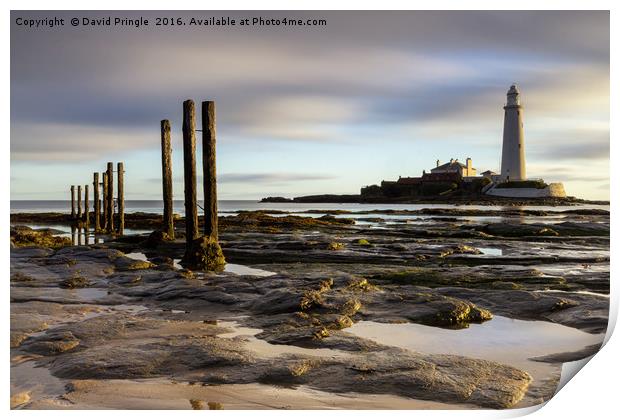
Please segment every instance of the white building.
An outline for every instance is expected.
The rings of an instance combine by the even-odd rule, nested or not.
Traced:
[[[437,160],[435,168],[431,169],[431,173],[459,173],[463,177],[471,177],[476,176],[476,169],[472,165],[472,159],[467,157],[465,165],[461,163],[456,159],[450,159],[450,161],[441,165],[439,160]]]
[[[520,103],[520,92],[514,83],[510,88],[507,94],[507,102],[505,106],[502,154],[501,169],[501,179],[507,181],[519,181],[526,180],[525,157],[523,119],[523,109]]]
[[[488,195],[515,198],[531,198],[566,197],[566,193],[562,183],[553,183],[547,184],[542,180],[530,180],[530,182],[521,182],[509,183],[513,181],[526,181],[525,156],[523,121],[523,109],[520,102],[520,92],[514,83],[509,89],[505,106],[501,168],[501,172],[499,176],[488,170],[481,174],[494,182],[483,188],[482,192]]]

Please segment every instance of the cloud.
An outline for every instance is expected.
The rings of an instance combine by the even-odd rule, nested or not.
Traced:
[[[336,140],[333,126],[352,122],[431,123],[452,119],[491,116],[513,76],[526,83],[530,92],[561,81],[564,94],[576,94],[571,76],[577,63],[589,62],[608,70],[608,28],[608,14],[600,12],[374,12],[269,12],[273,15],[325,16],[330,23],[328,30],[287,32],[286,37],[277,31],[215,31],[202,28],[162,31],[147,27],[140,31],[94,31],[82,28],[53,31],[24,31],[13,26],[11,72],[12,123],[98,126],[105,130],[157,126],[159,119],[170,118],[179,127],[182,101],[188,97],[217,99],[222,128],[231,135],[247,139],[260,138],[317,141]],[[555,91],[539,103],[550,103],[557,111],[572,102],[556,100]],[[256,12],[223,12],[227,15],[246,16]],[[19,142],[30,143],[30,137],[15,135]],[[608,77],[590,78],[590,82],[605,81]],[[520,37],[512,37],[511,30],[518,30]],[[196,15],[178,12],[174,16]],[[110,13],[90,12],[94,16]],[[35,16],[37,12],[19,12]]]
[[[224,183],[249,183],[272,184],[279,184],[292,182],[309,181],[316,181],[333,180],[337,178],[336,176],[321,174],[280,173],[254,173],[250,174],[238,173],[225,173],[218,177],[218,181]]]
[[[582,144],[558,144],[551,146],[545,146],[534,153],[534,156],[556,160],[581,160],[604,159],[609,159],[610,149],[609,142],[602,142],[590,141],[589,143],[587,137]]]
[[[594,162],[584,169],[583,165],[565,166],[560,166],[552,164],[535,163],[529,164],[527,169],[528,173],[528,177],[537,178],[542,178],[551,182],[583,182],[592,183],[609,182],[609,175],[608,166],[604,162]]]
[[[287,173],[276,172],[272,173],[225,173],[218,175],[217,179],[218,183],[228,184],[237,183],[268,184],[279,184],[306,181],[319,181],[332,180],[337,178],[336,176],[321,174]],[[149,178],[145,181],[153,183],[161,183],[161,178]],[[183,183],[183,177],[179,176],[172,179],[176,183]],[[203,177],[197,174],[197,182],[202,182]]]
[[[218,168],[227,170],[220,180],[232,188],[246,181],[262,185],[290,182],[312,184],[321,180],[290,175],[342,172],[340,179],[348,179],[350,190],[357,180],[383,176],[374,162],[383,162],[383,170],[421,172],[410,164],[424,154],[432,161],[450,144],[460,147],[477,162],[492,157],[501,147],[503,103],[510,82],[521,83],[525,106],[527,159],[539,161],[604,158],[605,144],[609,142],[609,11],[387,11],[225,12],[215,13],[239,18],[257,15],[276,17],[320,17],[328,20],[326,28],[167,28],[151,27],[110,31],[68,27],[35,32],[11,25],[11,160],[36,165],[52,161],[78,163],[148,152],[153,160],[159,149],[159,120],[171,119],[176,149],[180,143],[181,103],[187,98],[216,100],[218,121]],[[160,12],[80,12],[89,16],[115,15],[155,17]],[[206,17],[210,12],[170,12],[170,16]],[[157,176],[158,165],[145,165],[144,178]],[[26,17],[44,16],[44,12],[11,12]],[[261,174],[290,174],[287,179]],[[58,12],[58,16],[71,17],[72,12]],[[395,159],[404,163],[395,168]]]
[[[100,158],[104,154],[122,152],[150,148],[159,146],[159,129],[154,127],[152,134],[140,127],[120,129],[112,126],[108,127],[96,125],[89,125],[62,123],[33,124],[13,123],[11,129],[11,159],[15,161],[28,161],[65,162],[91,160]]]

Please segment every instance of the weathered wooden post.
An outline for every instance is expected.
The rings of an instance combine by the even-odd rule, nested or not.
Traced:
[[[184,142],[185,173],[186,235],[186,250],[184,262],[189,265],[200,269],[213,270],[222,270],[225,264],[225,259],[217,239],[217,202],[215,170],[215,108],[213,102],[202,102],[203,162],[205,205],[205,234],[199,239],[197,229],[196,195],[195,152],[195,138],[194,133],[195,121],[193,101],[189,100],[184,103],[184,122],[183,126]],[[191,218],[187,214],[191,214]]]
[[[117,191],[118,196],[117,200],[118,204],[118,234],[123,236],[124,230],[124,166],[123,162],[117,162],[118,193]]]
[[[107,199],[107,216],[106,229],[108,233],[114,233],[114,186],[113,178],[114,180],[113,169],[113,163],[108,161],[107,166],[107,191],[106,195]]]
[[[77,215],[78,221],[82,221],[82,186],[78,184],[77,195]]]
[[[76,214],[75,207],[75,186],[72,185],[70,188],[71,194],[71,215],[72,219],[74,219]]]
[[[107,203],[108,193],[108,181],[107,172],[103,172],[102,174],[103,182],[102,195],[103,215],[102,230],[106,230],[107,229],[108,213],[108,207]]]
[[[193,100],[186,100],[183,104],[183,124],[182,128],[183,136],[184,166],[184,187],[185,209],[186,245],[186,258],[190,263],[193,259],[191,255],[193,246],[193,242],[198,236],[198,224],[196,188],[196,162],[195,151],[196,147],[195,134],[195,106]]]
[[[162,180],[163,202],[164,206],[163,213],[163,231],[168,237],[168,239],[174,239],[174,227],[173,204],[172,176],[171,139],[170,135],[171,127],[169,120],[161,120],[161,141],[162,163]]]
[[[93,190],[94,198],[93,196],[94,206],[94,229],[96,233],[101,230],[100,221],[100,209],[101,203],[100,205],[99,184],[99,173],[94,171],[93,176]]]
[[[89,200],[89,186],[87,183],[84,187],[84,203],[85,211],[84,218],[86,233],[85,231],[86,236],[89,233],[87,233],[89,226],[90,221]]]
[[[186,100],[183,105],[184,112],[183,117],[184,163],[186,226],[186,251],[183,261],[188,265],[199,269],[216,270],[224,269],[225,261],[221,248],[214,237],[205,235],[198,238],[198,225],[196,195],[195,141],[195,109],[193,100]],[[214,108],[209,109],[203,103],[203,126],[214,128],[214,118],[208,117],[204,119],[205,114],[213,113],[210,117],[214,117]],[[209,145],[208,155],[203,157],[203,162],[216,159]],[[209,179],[211,183],[215,183],[215,177],[211,175],[211,169],[214,175],[215,167],[204,169],[206,178],[206,171],[210,172]],[[215,200],[216,196],[212,194],[214,186],[209,184],[209,200]],[[215,139],[213,130],[213,134],[208,134],[207,146]],[[212,202],[208,202],[209,207],[205,206],[206,212],[211,212]],[[209,229],[214,228],[211,221]],[[216,208],[215,217],[217,217],[217,206]],[[209,219],[214,215],[209,214]]]
[[[86,230],[88,230],[88,226],[90,225],[90,208],[88,189],[88,184],[87,184],[85,185],[84,186],[84,223],[86,226]]]
[[[204,210],[205,214],[204,219],[204,235],[216,241],[218,240],[218,221],[217,198],[216,169],[216,124],[215,101],[206,101],[202,103],[202,140],[203,154],[202,158],[203,170]]]

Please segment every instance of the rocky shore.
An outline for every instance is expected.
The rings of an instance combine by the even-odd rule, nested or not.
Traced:
[[[305,196],[290,198],[278,196],[274,197],[265,197],[260,200],[264,203],[355,203],[378,204],[425,204],[476,205],[480,206],[491,205],[520,206],[563,206],[584,204],[595,205],[609,205],[609,201],[598,201],[581,199],[574,197],[568,197],[524,198],[513,198],[470,193],[472,194],[453,194],[429,197],[368,197],[357,194],[325,194]]]
[[[436,408],[506,408],[536,405],[553,396],[563,362],[581,359],[597,351],[607,326],[609,299],[609,211],[576,207],[571,210],[490,210],[447,209],[348,211],[304,211],[312,217],[274,211],[238,212],[220,217],[220,242],[229,266],[221,273],[193,272],[178,265],[184,249],[182,218],[177,218],[177,241],[166,241],[150,233],[161,225],[161,215],[141,213],[126,214],[126,226],[137,232],[121,237],[104,236],[77,247],[66,233],[71,219],[61,213],[11,214],[11,403],[14,408]],[[501,356],[497,342],[487,341],[498,324],[511,322],[531,337],[549,330],[565,332],[566,340],[555,346],[532,338],[518,353]],[[429,334],[447,334],[443,343],[466,334],[479,334],[456,352],[389,341],[397,326]],[[375,328],[369,337],[357,332],[357,325]]]

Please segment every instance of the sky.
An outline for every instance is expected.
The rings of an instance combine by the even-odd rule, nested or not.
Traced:
[[[169,119],[172,123],[174,199],[182,199],[182,102],[187,99],[216,101],[218,194],[220,199],[257,199],[268,196],[295,196],[328,193],[356,194],[361,187],[404,176],[418,176],[437,162],[471,157],[478,172],[500,169],[504,103],[509,86],[515,82],[520,86],[524,117],[527,177],[564,183],[568,195],[591,199],[609,200],[609,13],[604,11],[394,11],[368,12],[346,11],[280,12],[11,12],[11,199],[69,199],[69,186],[92,183],[92,172],[104,170],[107,161],[124,161],[126,199],[161,199],[160,120]],[[240,18],[260,16],[267,18],[288,17],[326,19],[325,27],[270,27],[154,26],[156,16],[204,19],[213,16]],[[16,25],[16,18],[71,17],[111,17],[149,18],[149,27],[63,27],[31,29]]]

